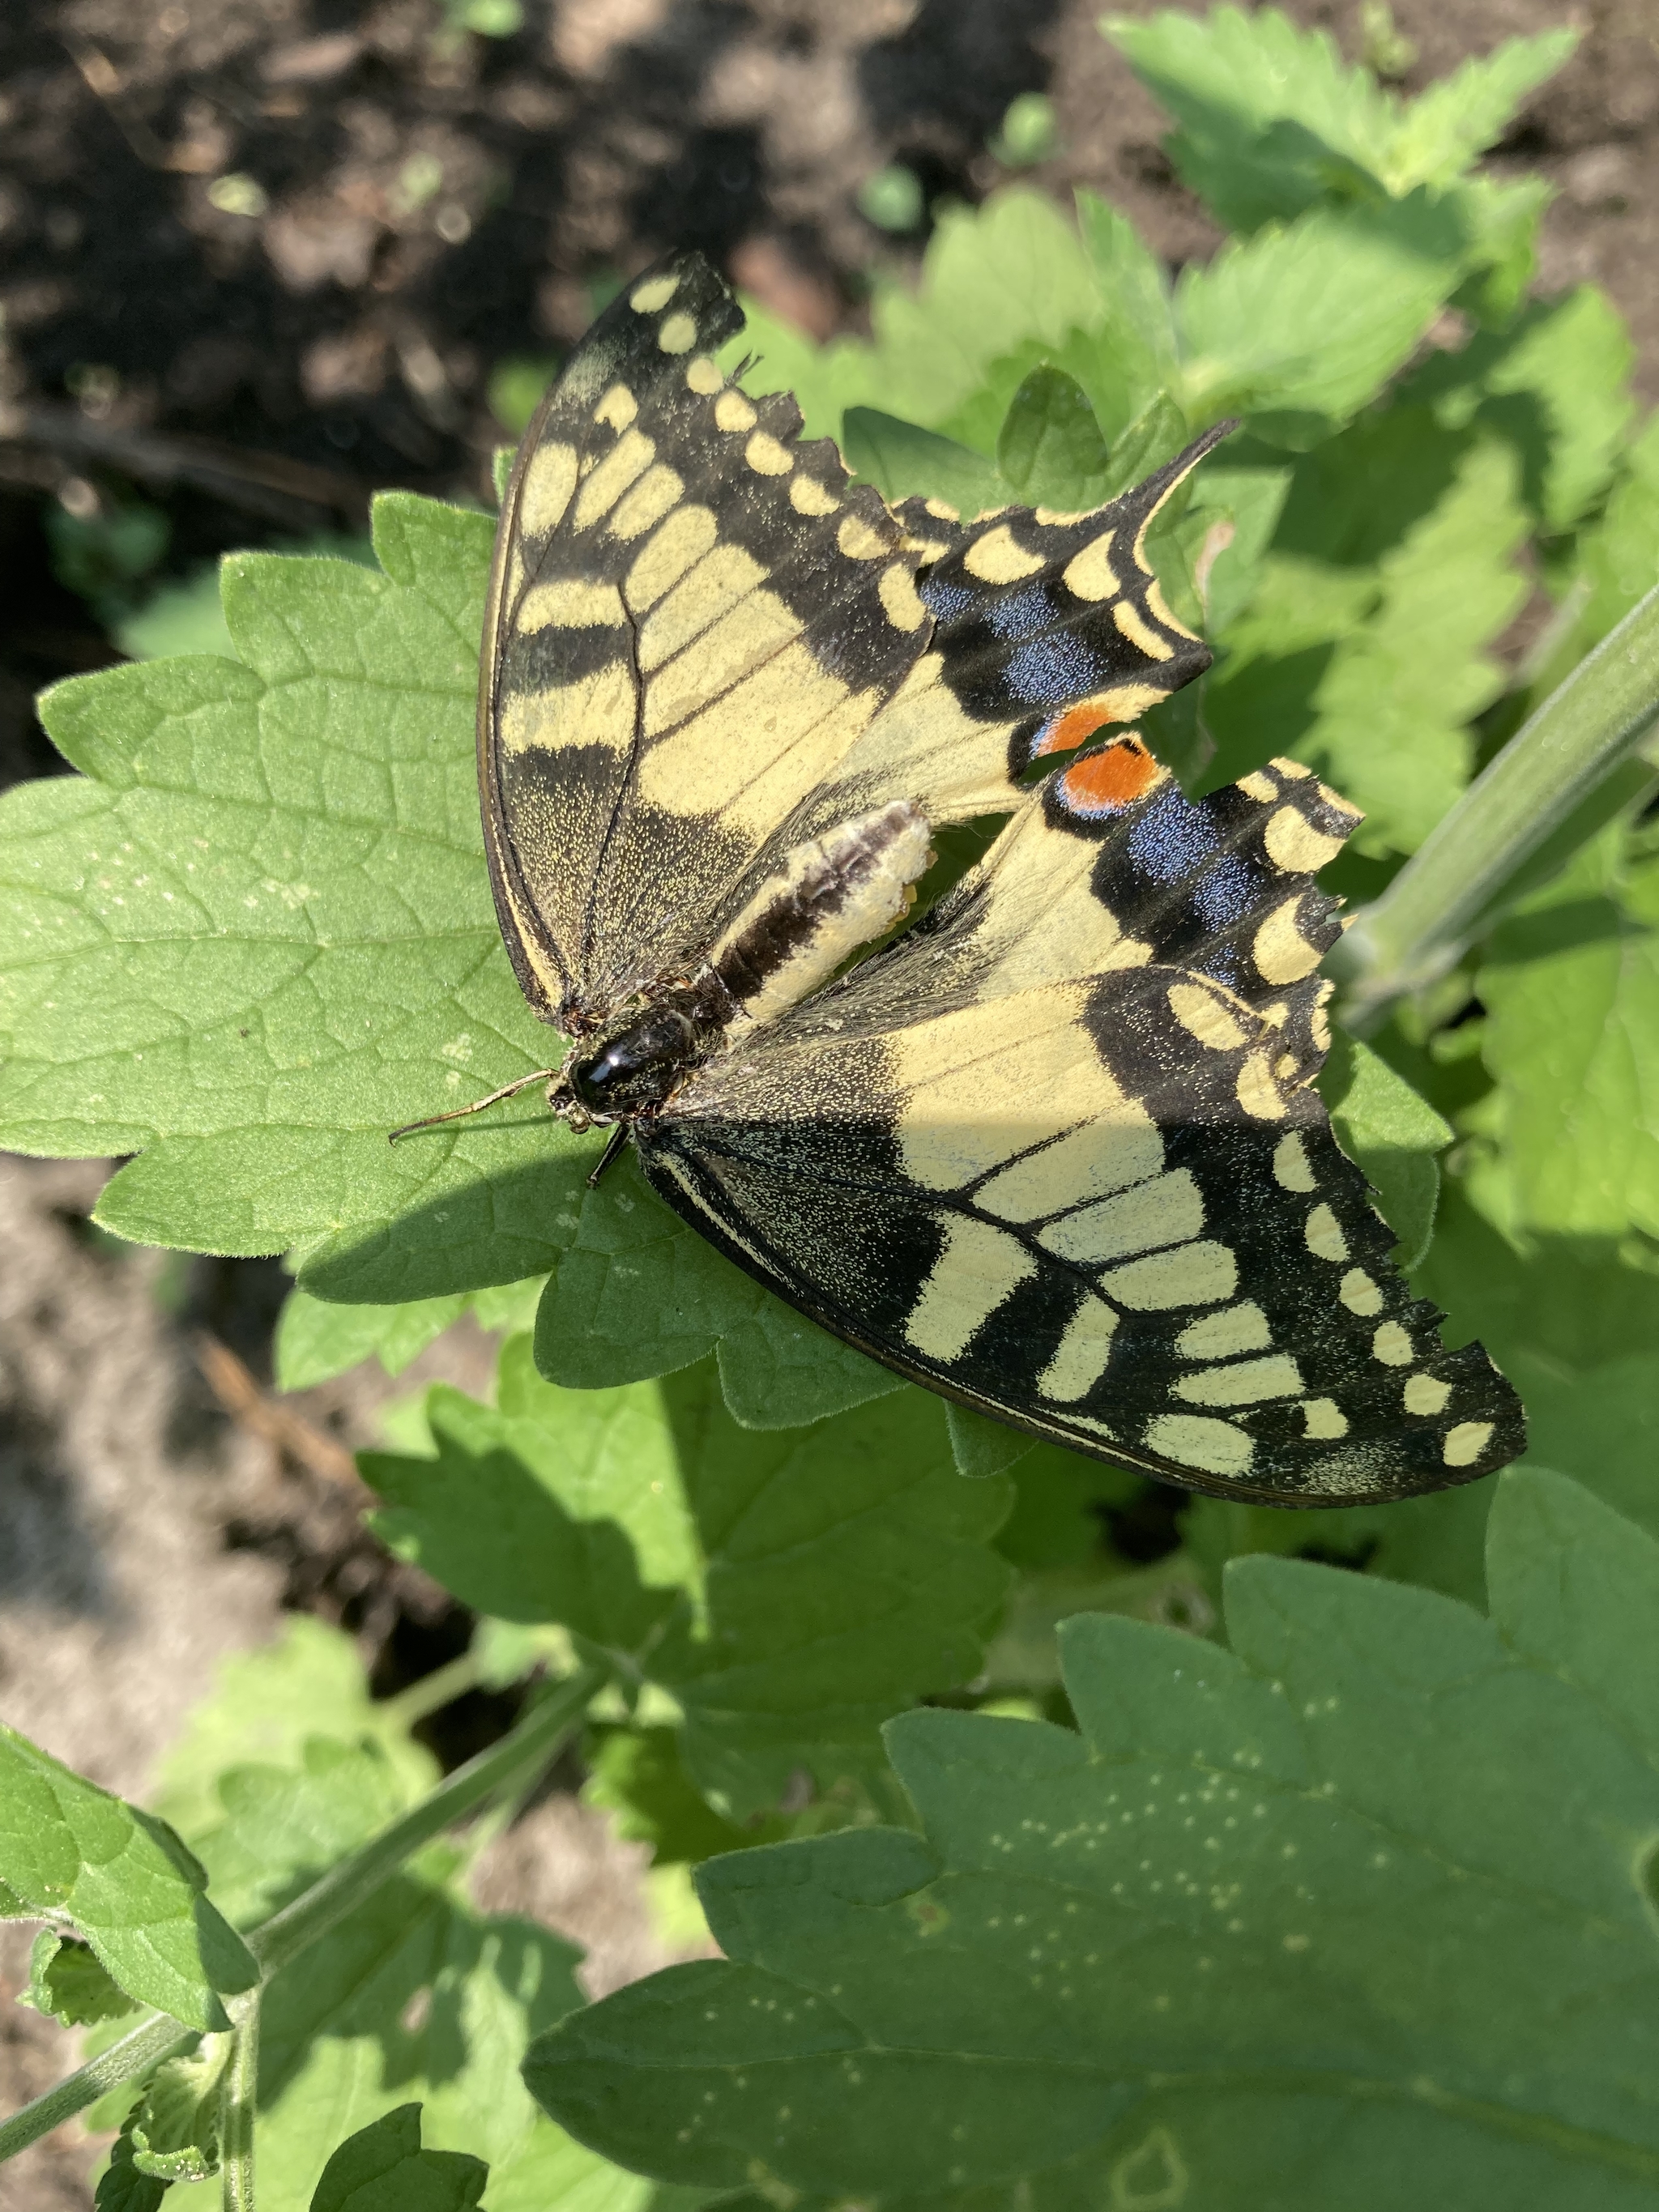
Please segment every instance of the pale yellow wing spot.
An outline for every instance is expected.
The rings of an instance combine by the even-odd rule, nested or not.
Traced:
[[[792,479],[787,491],[791,504],[799,514],[818,517],[836,512],[842,503],[809,475],[798,471]]]
[[[662,633],[647,635],[660,617],[653,615],[641,630],[639,650],[641,666],[653,671],[647,687],[643,727],[648,737],[675,728],[716,702],[760,668],[787,653],[795,680],[816,690],[826,683],[834,686],[833,698],[845,696],[845,687],[834,678],[823,679],[808,649],[798,644],[798,620],[786,603],[769,592],[755,591],[714,623],[696,629],[697,651],[662,655]],[[721,750],[738,759],[746,749],[728,732]],[[742,721],[732,720],[732,730],[744,731]],[[821,712],[832,702],[826,696]]]
[[[927,618],[927,610],[916,592],[909,571],[901,563],[893,563],[883,571],[878,587],[882,607],[894,627],[907,633],[916,630]]]
[[[1176,1349],[1182,1356],[1188,1358],[1225,1359],[1247,1352],[1266,1350],[1271,1344],[1271,1330],[1264,1311],[1255,1301],[1243,1301],[1204,1316],[1184,1328],[1176,1340]]]
[[[1200,986],[1182,983],[1171,986],[1167,994],[1170,1009],[1182,1026],[1200,1043],[1214,1050],[1235,1049],[1245,1041],[1246,1032],[1229,1008],[1217,995]]]
[[[1115,625],[1124,636],[1154,660],[1162,661],[1174,657],[1175,647],[1144,620],[1131,601],[1120,599],[1112,609]]]
[[[1339,1297],[1343,1306],[1360,1317],[1370,1317],[1381,1311],[1383,1303],[1382,1291],[1373,1279],[1364,1269],[1353,1268],[1345,1274],[1339,1290]]]
[[[1282,1353],[1265,1358],[1243,1361],[1209,1369],[1180,1378],[1174,1386],[1176,1395],[1192,1403],[1212,1406],[1239,1406],[1300,1395],[1305,1386],[1296,1360]]]
[[[891,550],[888,540],[869,524],[855,514],[848,514],[838,526],[836,542],[842,553],[852,558],[867,560],[882,556]]]
[[[1149,1449],[1171,1462],[1223,1476],[1237,1476],[1249,1469],[1255,1450],[1251,1437],[1230,1423],[1198,1415],[1164,1414],[1149,1423],[1143,1437]]]
[[[535,633],[549,628],[574,629],[621,626],[625,617],[620,592],[615,586],[571,580],[560,580],[532,587],[525,595],[517,611],[514,628],[521,633]]]
[[[1311,1193],[1317,1186],[1301,1135],[1292,1131],[1282,1138],[1274,1151],[1273,1165],[1275,1179],[1283,1188],[1302,1194]]]
[[[905,1339],[922,1356],[945,1363],[959,1357],[977,1329],[1036,1270],[1036,1264],[1013,1237],[972,1218],[950,1216],[944,1222],[945,1243],[905,1324]]]
[[[1304,1416],[1305,1437],[1310,1441],[1335,1441],[1346,1435],[1349,1426],[1346,1418],[1334,1402],[1328,1397],[1304,1401],[1301,1409]]]
[[[664,463],[654,465],[617,503],[606,520],[608,533],[625,541],[643,535],[674,508],[683,496],[684,487],[682,478]]]
[[[1145,597],[1149,609],[1156,619],[1180,635],[1196,641],[1196,635],[1173,615],[1155,577],[1146,586]]]
[[[1444,1408],[1451,1395],[1450,1384],[1421,1372],[1408,1377],[1401,1395],[1407,1413],[1418,1416],[1429,1417],[1437,1414]]]
[[[1322,834],[1310,823],[1297,807],[1287,805],[1279,807],[1269,818],[1263,836],[1267,854],[1278,868],[1288,873],[1315,873],[1336,856],[1342,848],[1344,839]]]
[[[991,1033],[979,1006],[959,1008],[895,1032],[886,1044],[894,1087],[908,1094],[899,1109],[899,1133],[906,1171],[927,1189],[955,1190],[1002,1166],[1010,1158],[1101,1117],[1143,1119],[1140,1109],[1129,1104],[1077,1019],[1086,1000],[1082,989],[1034,991],[1011,1004]]]
[[[554,442],[543,445],[530,459],[520,487],[518,513],[519,529],[525,537],[537,539],[552,530],[563,517],[578,480],[578,463],[575,450],[568,444]]]
[[[722,391],[716,401],[714,411],[716,425],[722,431],[730,434],[738,434],[753,428],[758,420],[757,410],[741,392],[734,388]]]
[[[1346,1237],[1329,1206],[1321,1205],[1310,1210],[1304,1229],[1304,1242],[1315,1256],[1334,1263],[1346,1258],[1348,1250]]]
[[[1108,530],[1085,545],[1063,571],[1063,581],[1073,596],[1092,603],[1113,597],[1120,589],[1120,581],[1109,557],[1115,532]]]
[[[688,388],[699,396],[708,397],[722,392],[726,380],[717,364],[707,356],[698,356],[689,363],[685,371],[685,382]]]
[[[748,466],[757,473],[769,476],[787,475],[793,467],[793,459],[787,448],[775,438],[763,431],[757,431],[748,440],[744,448],[744,459]]]
[[[695,317],[681,311],[666,317],[659,327],[657,342],[660,350],[670,356],[687,353],[696,342],[697,327]]]
[[[1239,779],[1237,787],[1245,793],[1247,796],[1262,804],[1270,803],[1279,796],[1279,787],[1273,778],[1261,771],[1255,771]]]
[[[1443,1449],[1443,1460],[1447,1466],[1461,1467],[1473,1464],[1485,1449],[1492,1433],[1493,1424],[1486,1422],[1467,1422],[1456,1425],[1448,1433]]]
[[[929,496],[924,502],[925,511],[936,519],[953,522],[960,521],[959,510],[942,500]]]
[[[1409,1364],[1414,1355],[1411,1339],[1406,1329],[1397,1322],[1390,1320],[1383,1322],[1375,1333],[1372,1341],[1372,1354],[1381,1364],[1390,1366],[1399,1366]]]
[[[638,411],[637,402],[632,392],[624,385],[619,383],[611,387],[593,410],[593,420],[598,423],[607,425],[619,433],[626,430],[635,419]]]
[[[1057,1403],[1080,1401],[1103,1374],[1109,1361],[1113,1337],[1119,1323],[1115,1311],[1099,1298],[1088,1296],[1066,1328],[1055,1351],[1037,1380],[1038,1394]]]
[[[1106,1273],[1101,1285],[1115,1302],[1137,1310],[1162,1310],[1188,1305],[1214,1304],[1234,1297],[1238,1284],[1235,1255],[1227,1246],[1205,1240],[1131,1262]]]
[[[496,741],[502,753],[514,757],[532,749],[555,750],[564,744],[601,746],[621,754],[628,750],[634,734],[635,702],[632,680],[625,662],[618,659],[587,676],[563,684],[550,692],[510,696],[501,702],[496,717]]]
[[[717,524],[710,508],[693,504],[674,511],[652,537],[632,565],[626,580],[625,595],[629,607],[640,613],[653,605],[708,554],[717,540]]]
[[[1006,525],[1002,525],[974,541],[964,556],[964,565],[969,573],[991,584],[1010,584],[1040,571],[1045,564],[1042,556],[1020,546]]]
[[[1200,1234],[1205,1221],[1201,1194],[1190,1171],[1182,1170],[1163,1175],[1124,1192],[1064,1215],[1040,1231],[1039,1243],[1061,1258],[1084,1266],[1098,1266],[1162,1246],[1185,1244]]]
[[[1283,986],[1299,980],[1317,967],[1322,954],[1302,935],[1297,925],[1300,895],[1287,899],[1273,910],[1255,932],[1251,950],[1258,970],[1270,985]]]
[[[1254,1119],[1267,1121],[1283,1119],[1286,1109],[1273,1078],[1267,1053],[1257,1050],[1248,1054],[1239,1070],[1235,1086],[1236,1097],[1243,1111]]]
[[[589,527],[606,513],[654,460],[656,449],[653,441],[636,428],[629,428],[586,478],[576,495],[573,514],[574,527],[579,531]]]
[[[629,293],[629,305],[638,313],[643,314],[654,313],[667,305],[678,288],[678,276],[672,273],[665,273],[641,282]]]
[[[799,630],[799,621],[776,595],[758,592],[766,572],[754,557],[741,547],[720,542],[659,602],[640,627],[639,663],[645,672],[652,672],[745,602],[757,635],[744,665],[752,666],[762,654]],[[729,672],[700,657],[697,669],[683,671],[676,680],[680,690],[689,686],[710,698],[738,672],[735,657]],[[741,641],[736,633],[727,633],[724,644],[736,654]]]
[[[1126,1100],[1113,1116],[1076,1128],[995,1174],[981,1186],[975,1196],[981,1206],[1006,1219],[1024,1223],[1048,1217],[1157,1175],[1164,1165],[1164,1152],[1161,1133],[1139,1109]],[[1124,1114],[1143,1115],[1139,1121],[1118,1118]]]

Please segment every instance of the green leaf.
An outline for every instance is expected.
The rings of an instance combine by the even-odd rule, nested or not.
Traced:
[[[1338,1032],[1319,1083],[1340,1145],[1363,1170],[1377,1195],[1378,1209],[1400,1240],[1399,1264],[1409,1270],[1421,1263],[1431,1237],[1440,1188],[1437,1155],[1453,1141],[1454,1130],[1389,1064],[1360,1042]]]
[[[664,2187],[616,2168],[539,2115],[537,2125],[512,2155],[490,2167],[487,2212],[695,2212],[712,2200],[710,2191]],[[722,2196],[720,2212],[760,2212],[759,2206],[746,2206]]]
[[[1580,33],[1562,29],[1505,40],[1488,56],[1472,56],[1410,103],[1396,129],[1389,161],[1393,179],[1444,185],[1457,178],[1479,155],[1497,143],[1529,94],[1560,70],[1574,52]]]
[[[1498,927],[1476,982],[1489,1017],[1483,1033],[1483,1055],[1498,1086],[1492,1118],[1522,1224],[1540,1231],[1617,1237],[1631,1227],[1659,1236],[1659,864],[1650,862],[1624,887],[1600,888],[1594,848],[1548,890]]]
[[[206,1895],[203,1870],[165,1823],[135,1809],[72,1772],[12,1730],[0,1729],[0,1879],[33,1916],[72,1921],[114,1982],[133,1999],[155,2006],[190,2027],[220,2028],[228,2025],[219,1997],[254,1986],[258,1969],[245,1947]]]
[[[392,1305],[349,1305],[324,1302],[297,1288],[289,1293],[279,1316],[273,1349],[276,1385],[283,1392],[306,1389],[343,1373],[373,1356],[378,1358],[387,1376],[397,1376],[466,1309],[465,1293]]]
[[[422,2149],[420,2103],[398,2106],[345,2140],[329,2159],[311,2199],[311,2212],[467,2212],[480,2203],[489,2170],[481,2160],[464,2154]]]
[[[305,1774],[313,1741],[322,1736],[354,1749],[368,1739],[379,1748],[394,1777],[399,1809],[426,1793],[439,1778],[436,1765],[428,1751],[410,1740],[407,1729],[370,1699],[362,1660],[352,1637],[307,1615],[288,1615],[276,1643],[220,1662],[212,1690],[192,1709],[185,1729],[161,1760],[154,1807],[208,1859],[213,1859],[211,1840],[226,1817],[219,1784],[228,1772],[253,1765]],[[264,1871],[279,1881],[295,1870],[268,1850]],[[223,1878],[216,1863],[213,1868],[216,1888]]]
[[[490,520],[395,493],[376,503],[375,542],[384,575],[341,562],[248,555],[225,562],[225,611],[240,659],[187,659],[131,665],[56,687],[42,709],[57,741],[88,781],[54,778],[11,791],[0,807],[0,877],[12,950],[2,986],[8,1048],[0,1097],[3,1140],[26,1152],[138,1155],[106,1187],[99,1218],[117,1232],[149,1242],[244,1254],[307,1247],[313,1288],[347,1300],[425,1297],[540,1273],[590,1152],[534,1110],[386,1144],[391,1127],[544,1064],[550,1040],[526,1008],[501,945],[481,857],[471,740],[478,629]]]
[[[1659,580],[1659,415],[1654,415],[1620,457],[1621,472],[1599,522],[1579,535],[1577,568],[1566,588],[1571,596],[1562,610],[1567,623],[1553,653],[1536,676],[1533,696],[1541,700],[1564,678],[1591,647],[1606,636]]]
[[[1298,213],[1319,197],[1353,198],[1379,188],[1397,196],[1420,185],[1450,186],[1480,152],[1498,140],[1526,95],[1563,65],[1577,40],[1570,30],[1507,41],[1489,56],[1470,58],[1408,106],[1379,87],[1367,70],[1345,68],[1328,32],[1300,30],[1275,8],[1251,11],[1224,5],[1201,19],[1168,11],[1146,20],[1109,17],[1103,27],[1130,60],[1133,69],[1181,125],[1168,147],[1182,177],[1229,228],[1249,231],[1275,217]]]
[[[1628,384],[1634,351],[1626,320],[1603,291],[1586,284],[1556,301],[1533,303],[1504,333],[1478,332],[1460,352],[1437,352],[1401,387],[1402,402],[1431,405],[1442,424],[1461,429],[1472,422],[1513,444],[1522,459],[1523,494],[1545,531],[1566,531],[1603,495],[1620,464],[1633,410]]]
[[[1102,27],[1125,54],[1135,73],[1181,125],[1167,144],[1183,179],[1230,228],[1248,232],[1273,219],[1296,215],[1327,191],[1355,193],[1385,165],[1398,106],[1363,69],[1346,69],[1328,32],[1301,32],[1276,8],[1244,12],[1226,5],[1201,19],[1169,10],[1143,20],[1109,16]]]
[[[1023,502],[1066,511],[1085,512],[1103,502],[1110,477],[1108,447],[1085,390],[1060,368],[1047,366],[1033,369],[1015,393],[998,441],[998,471]]]
[[[1085,1616],[1063,1631],[1066,1687],[1083,1732],[941,1711],[907,1714],[887,1735],[924,1833],[866,1830],[720,1857],[702,1870],[699,1888],[726,1959],[655,1975],[567,2020],[532,2047],[526,2074],[545,2107],[608,2154],[669,2179],[890,2197],[1021,2186],[1020,2201],[1071,2205],[1180,2201],[1239,2212],[1278,2201],[1292,2171],[1298,2200],[1386,2212],[1412,2203],[1548,2203],[1553,2212],[1603,2212],[1650,2203],[1659,2166],[1646,2078],[1629,2063],[1656,1979],[1646,1859],[1659,1817],[1659,1723],[1652,1692],[1659,1547],[1562,1479],[1522,1472],[1502,1477],[1490,1535],[1492,1619],[1431,1593],[1294,1560],[1253,1557],[1227,1571],[1228,1652],[1144,1622]]]
[[[112,2147],[109,2164],[97,2183],[94,2212],[160,2212],[168,2185],[139,2170],[134,2164],[134,2148],[130,2136],[124,2131]]]
[[[422,2100],[428,2142],[508,2164],[532,2137],[557,2133],[538,2118],[517,2074],[527,2036],[581,2001],[570,1972],[579,1954],[547,1931],[514,1917],[477,1915],[454,1887],[460,1854],[437,1844],[268,1984],[261,2002],[258,2142],[259,2194],[278,2206],[306,2204],[340,2140],[414,2095]],[[301,1617],[272,1647],[230,1660],[165,1765],[162,1798],[208,1867],[216,1894],[248,1922],[260,1918],[395,1818],[436,1781],[436,1765],[369,1696],[362,1662],[349,1637]],[[178,2185],[167,2212],[218,2212],[218,2183]]]
[[[258,2155],[260,2197],[280,2207],[307,2205],[340,2142],[412,2098],[422,2101],[424,2137],[434,2148],[467,2152],[495,2166],[510,2160],[536,2130],[535,2110],[517,2072],[528,2039],[582,2001],[570,1971],[579,1954],[545,1929],[513,1915],[478,1916],[447,1886],[455,1855],[434,1849],[333,1929],[325,1941],[271,1978],[262,2000]],[[166,2212],[218,2212],[218,2185],[195,2185],[171,2198]]]
[[[220,2170],[218,2136],[221,2082],[232,2051],[233,2039],[227,2033],[206,2037],[195,2052],[165,2061],[155,2075],[128,2124],[136,2170],[169,2183],[207,2180]]]
[[[17,1996],[17,2002],[53,2018],[64,2027],[85,2027],[118,2018],[134,2010],[132,1998],[112,1980],[90,1945],[44,1928],[37,1936],[31,1948],[29,1983]]]
[[[1207,681],[1203,711],[1218,747],[1206,781],[1212,787],[1249,771],[1271,752],[1291,751],[1366,811],[1353,848],[1362,853],[1413,850],[1465,787],[1472,762],[1468,720],[1497,696],[1504,678],[1487,651],[1526,596],[1510,558],[1527,532],[1512,452],[1498,443],[1436,428],[1424,410],[1393,409],[1362,421],[1298,463],[1273,549],[1262,562],[1254,599],[1227,630],[1228,662]]]
[[[954,208],[943,213],[930,240],[918,289],[890,279],[878,282],[871,305],[873,343],[841,337],[823,349],[745,301],[750,327],[726,349],[727,368],[746,355],[761,356],[744,381],[751,391],[793,391],[802,409],[808,435],[836,435],[848,408],[877,408],[911,423],[939,428],[980,388],[992,363],[1028,339],[1042,349],[1060,348],[1074,331],[1097,329],[1109,318],[1074,229],[1049,199],[1025,187],[1010,187],[991,196],[979,209]]]
[[[583,1801],[611,1814],[616,1832],[624,1839],[650,1844],[653,1866],[695,1863],[720,1853],[771,1840],[788,1825],[781,1821],[751,1823],[740,1826],[724,1819],[712,1808],[690,1778],[679,1755],[678,1732],[672,1728],[615,1728],[599,1732],[585,1752],[589,1774],[582,1792]]]
[[[848,410],[842,425],[842,448],[848,465],[860,477],[874,484],[890,501],[919,494],[941,498],[967,520],[1006,501],[1006,490],[994,466],[964,446],[872,408],[857,406]]]
[[[428,1400],[437,1455],[428,1460],[364,1455],[363,1474],[386,1503],[376,1525],[388,1542],[479,1610],[510,1620],[553,1621],[631,1660],[685,1709],[683,1759],[702,1790],[734,1820],[777,1804],[801,1768],[824,1786],[878,1762],[876,1729],[894,1711],[974,1675],[1006,1576],[989,1542],[1010,1502],[1000,1481],[964,1484],[954,1471],[938,1401],[912,1389],[804,1430],[740,1429],[721,1401],[710,1367],[617,1391],[568,1393],[540,1379],[520,1339],[504,1351],[497,1407],[491,1410],[440,1388]]]
[[[673,1372],[718,1350],[721,1383],[732,1413],[747,1427],[791,1426],[890,1394],[902,1386],[890,1371],[828,1335],[729,1262],[654,1197],[630,1160],[618,1162],[598,1190],[583,1186],[570,1243],[558,1259],[538,1311],[535,1334],[536,1364],[548,1379],[570,1389],[601,1389]]]
[[[954,1462],[959,1473],[973,1479],[1006,1472],[1034,1449],[1033,1441],[1024,1432],[946,1401],[944,1408]]]
[[[1468,244],[1451,212],[1417,195],[1404,202],[1333,210],[1316,209],[1285,228],[1268,227],[1249,240],[1228,241],[1206,266],[1188,264],[1176,287],[1175,307],[1184,360],[1177,398],[1188,419],[1199,426],[1231,413],[1250,413],[1257,433],[1297,448],[1313,443],[1369,401],[1407,358],[1462,276]]]
[[[1078,194],[1077,210],[1080,231],[1099,292],[1104,318],[1093,334],[1097,345],[1109,356],[1111,371],[1125,396],[1124,420],[1144,408],[1158,391],[1172,384],[1178,356],[1169,278],[1162,260],[1150,250],[1127,217],[1095,195],[1084,190]]]

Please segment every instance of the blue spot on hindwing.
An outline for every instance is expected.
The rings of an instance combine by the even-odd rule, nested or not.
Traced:
[[[1009,654],[1003,676],[1007,689],[1014,698],[1036,703],[1056,705],[1078,700],[1097,690],[1109,672],[1075,633],[1060,630],[1019,646]]]
[[[1194,872],[1216,849],[1218,841],[1214,829],[1204,811],[1188,802],[1177,789],[1170,787],[1158,795],[1130,828],[1127,839],[1129,854],[1143,873],[1160,883],[1174,883]]]
[[[1206,924],[1212,929],[1222,929],[1237,921],[1249,908],[1259,891],[1255,872],[1235,854],[1221,854],[1193,887],[1193,902]]]
[[[1027,638],[1049,626],[1055,618],[1046,592],[1040,583],[1003,598],[988,601],[985,609],[986,618],[995,635],[1006,641]]]

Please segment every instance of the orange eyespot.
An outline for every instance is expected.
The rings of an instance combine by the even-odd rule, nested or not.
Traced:
[[[1135,803],[1164,779],[1165,772],[1137,736],[1127,735],[1075,762],[1057,778],[1057,794],[1063,805],[1074,812],[1087,815],[1121,811]]]
[[[1075,750],[1098,729],[1120,718],[1110,706],[1099,701],[1088,701],[1072,707],[1047,726],[1030,750],[1033,758],[1054,753]]]

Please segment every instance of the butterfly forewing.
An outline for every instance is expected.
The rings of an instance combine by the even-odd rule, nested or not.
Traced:
[[[531,426],[503,504],[489,609],[478,746],[488,843],[498,906],[521,983],[539,1012],[589,1026],[632,994],[695,963],[787,854],[896,799],[918,805],[935,825],[1018,804],[1010,738],[1038,696],[1114,685],[1127,701],[1170,690],[1208,659],[1186,632],[1159,627],[1131,552],[1152,501],[1041,524],[1025,510],[965,529],[934,517],[921,536],[890,514],[875,490],[852,484],[829,441],[800,443],[799,410],[786,394],[752,398],[726,380],[710,356],[742,324],[726,289],[696,255],[677,256],[624,291],[589,333]],[[917,592],[917,568],[938,561],[941,572],[978,562],[981,586],[1021,633],[1023,650],[1060,656],[1022,690],[952,687],[956,663],[933,650],[934,618]],[[1115,542],[1127,593],[1091,547]]]

